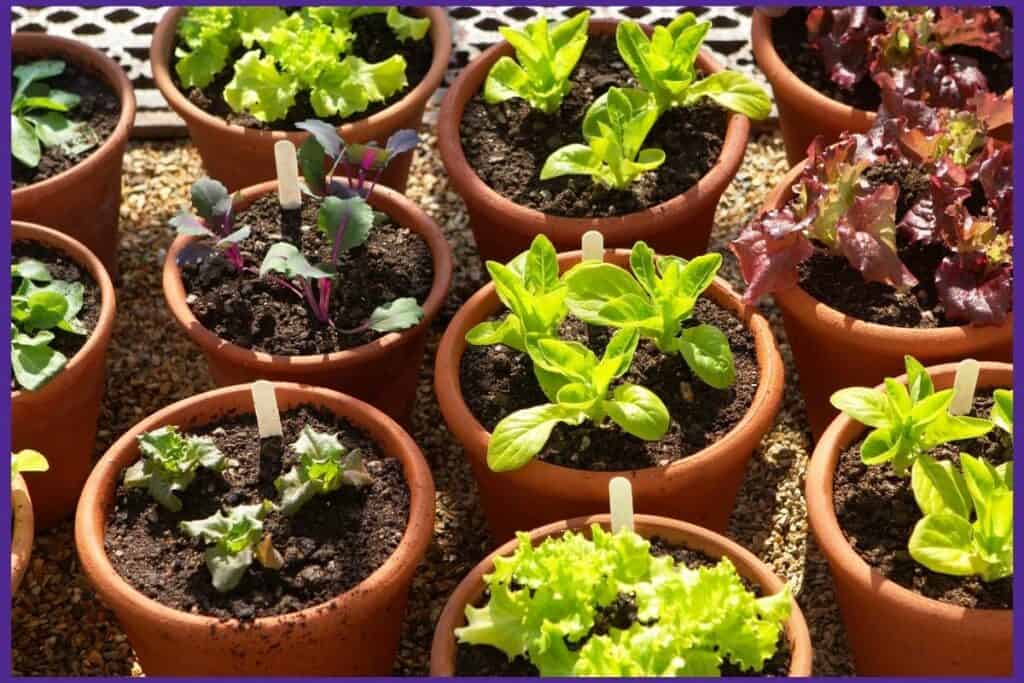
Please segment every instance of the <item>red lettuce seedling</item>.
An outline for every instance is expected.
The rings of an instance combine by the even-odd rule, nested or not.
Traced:
[[[273,483],[282,496],[280,511],[285,515],[292,515],[316,495],[323,495],[340,489],[344,485],[363,488],[373,482],[363,463],[361,450],[349,449],[342,444],[336,435],[319,432],[306,425],[291,448],[299,455],[299,463]]]
[[[178,235],[201,236],[215,240],[213,247],[200,243],[192,243],[179,257],[179,264],[201,260],[215,250],[219,252],[240,272],[245,266],[238,244],[250,236],[252,230],[247,226],[234,230],[234,198],[221,183],[208,177],[202,177],[194,183],[191,190],[192,204],[195,214],[183,209],[171,219],[170,223],[176,230]]]

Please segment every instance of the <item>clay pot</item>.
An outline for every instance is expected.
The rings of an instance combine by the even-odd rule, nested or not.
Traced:
[[[11,214],[14,219],[51,226],[81,242],[98,257],[116,279],[118,272],[117,257],[119,212],[121,196],[122,160],[134,122],[136,107],[135,97],[130,81],[117,63],[96,49],[78,41],[40,33],[15,33],[10,40],[13,57],[60,58],[92,74],[111,88],[120,101],[120,118],[112,135],[74,167],[52,177],[11,191]]]
[[[31,498],[28,489],[22,476],[18,473],[11,482],[11,494],[13,525],[11,547],[11,595],[16,592],[28,567],[34,540],[34,521]]]
[[[904,355],[910,354],[926,365],[949,362],[970,356],[979,360],[1012,361],[1013,314],[1001,325],[984,327],[967,325],[928,329],[903,328],[866,322],[844,314],[816,300],[798,286],[773,294],[774,300],[783,313],[783,321],[792,351],[813,437],[817,439],[838,412],[830,405],[829,398],[836,390],[850,386],[872,386],[885,377],[899,375],[904,367]],[[764,210],[781,208],[790,199],[792,187],[804,168],[803,162],[787,174],[765,203]]]
[[[560,252],[579,248],[582,234],[593,228],[603,233],[606,246],[629,248],[638,240],[645,240],[656,252],[692,257],[706,252],[715,211],[720,197],[736,173],[746,150],[750,121],[744,116],[731,113],[722,151],[716,163],[697,184],[684,193],[654,207],[622,216],[591,218],[570,218],[546,214],[510,201],[485,184],[466,159],[461,144],[460,126],[466,103],[480,91],[492,66],[501,56],[513,56],[513,47],[503,40],[486,50],[462,70],[447,92],[441,106],[438,124],[439,151],[453,187],[466,203],[471,228],[482,259],[506,262],[527,248],[537,234],[546,234]],[[605,19],[590,19],[588,33],[592,36],[613,35],[618,21]],[[705,50],[697,58],[698,67],[709,74],[722,69]]]
[[[415,327],[385,334],[369,344],[324,355],[282,356],[247,349],[222,339],[200,324],[185,301],[186,293],[177,262],[178,255],[195,237],[178,236],[169,249],[164,262],[163,287],[165,298],[174,318],[205,355],[212,378],[220,387],[260,379],[298,382],[335,389],[348,393],[377,407],[399,420],[405,419],[412,410],[428,328],[444,303],[451,281],[452,267],[451,250],[439,227],[413,202],[392,189],[378,185],[368,200],[373,208],[388,214],[394,221],[419,235],[427,244],[432,254],[434,275],[433,284],[426,301],[420,302],[424,312],[423,319]],[[276,193],[277,181],[270,181],[242,190],[235,203],[236,212],[243,210],[258,198],[268,193]]]
[[[213,390],[176,403],[146,418],[121,437],[100,460],[85,486],[76,516],[75,543],[83,570],[104,603],[113,610],[148,676],[228,676],[257,675],[262,676],[391,675],[410,583],[430,543],[434,519],[434,487],[428,465],[414,441],[398,424],[370,405],[334,391],[290,383],[276,383],[276,398],[282,411],[305,403],[325,408],[367,433],[384,453],[401,461],[411,496],[408,525],[395,552],[359,585],[328,601],[300,611],[244,623],[174,610],[141,594],[116,572],[104,548],[105,530],[121,472],[138,458],[137,435],[172,423],[185,429],[213,421],[228,413],[253,412],[250,386],[242,385]]]
[[[98,322],[85,344],[68,362],[65,368],[45,385],[34,391],[20,390],[11,392],[12,452],[32,448],[44,454],[50,462],[50,471],[26,473],[24,477],[32,496],[37,527],[45,529],[67,516],[74,510],[79,494],[93,464],[93,452],[98,418],[105,385],[105,364],[107,347],[113,330],[116,307],[114,290],[110,277],[98,258],[81,243],[56,230],[15,220],[12,224],[11,241],[32,240],[61,251],[86,270],[100,289],[101,305]]]
[[[810,525],[817,543],[828,561],[857,674],[883,676],[1010,676],[1013,670],[1012,610],[968,609],[927,598],[884,577],[879,571],[867,564],[849,544],[837,520],[833,500],[833,480],[840,454],[863,435],[866,427],[842,414],[832,422],[814,450],[807,472],[806,494]],[[1013,369],[1011,364],[986,362],[981,364],[978,390],[1013,387]],[[957,365],[951,363],[927,368],[937,390],[952,387]]]
[[[496,473],[487,466],[486,455],[490,434],[476,419],[466,404],[460,384],[460,364],[466,345],[466,332],[502,308],[492,282],[483,287],[464,304],[448,326],[439,346],[435,369],[435,388],[444,422],[466,452],[478,487],[483,509],[494,543],[505,542],[518,530],[540,526],[556,520],[591,514],[607,507],[608,483],[616,476],[627,476],[631,481],[636,511],[680,519],[723,533],[726,528],[736,494],[744,476],[747,461],[765,433],[771,428],[781,401],[785,371],[768,322],[752,307],[744,306],[725,281],[717,279],[705,293],[719,305],[736,314],[754,334],[759,372],[758,386],[751,406],[738,424],[715,443],[701,451],[666,466],[616,472],[585,471],[554,465],[535,459],[520,469]],[[605,260],[628,268],[628,250],[605,250]],[[559,267],[564,271],[580,260],[579,251],[559,254]]]
[[[659,536],[671,544],[680,544],[714,558],[727,557],[733,562],[739,574],[758,586],[768,595],[781,591],[785,584],[768,567],[747,550],[721,535],[695,525],[673,519],[649,515],[635,515],[634,526],[637,533],[645,537]],[[435,630],[431,649],[430,676],[454,676],[457,646],[454,630],[465,624],[465,607],[479,601],[484,591],[483,575],[494,571],[494,558],[511,555],[519,545],[514,538],[490,554],[474,568],[458,586],[446,604]],[[812,671],[812,647],[807,625],[795,599],[785,631],[792,651],[789,676],[810,676]],[[552,523],[529,532],[534,546],[549,537],[559,537],[569,530],[582,532],[589,538],[591,523],[598,523],[607,531],[610,527],[610,518],[607,513]]]
[[[250,186],[275,177],[273,146],[279,140],[291,140],[297,149],[309,135],[304,131],[275,131],[250,128],[231,124],[198,108],[178,88],[173,78],[172,54],[175,46],[177,25],[186,8],[169,8],[156,27],[150,48],[150,58],[155,84],[174,111],[184,119],[192,140],[197,147],[207,174],[219,180],[232,190]],[[401,129],[419,130],[427,102],[441,83],[449,63],[451,51],[451,32],[446,11],[437,7],[413,8],[410,13],[431,18],[429,35],[433,48],[433,57],[430,69],[423,79],[399,101],[376,113],[338,127],[338,133],[346,143],[364,143],[375,141],[383,145],[391,134]],[[404,193],[413,155],[411,150],[393,160],[382,175],[381,182]]]

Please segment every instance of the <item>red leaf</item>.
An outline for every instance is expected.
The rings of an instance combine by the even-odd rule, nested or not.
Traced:
[[[748,286],[743,296],[744,303],[754,303],[764,295],[794,286],[798,283],[797,266],[813,254],[813,247],[803,233],[805,220],[797,223],[790,208],[768,212],[752,222],[729,246],[739,261],[742,274]]]
[[[936,272],[936,284],[938,293],[946,309],[946,316],[951,320],[963,320],[975,325],[998,325],[1003,323],[1012,306],[1012,271],[1008,266],[988,270],[986,258],[981,254],[947,256],[940,264]]]
[[[917,280],[900,260],[896,249],[894,220],[899,190],[896,185],[879,185],[869,195],[857,197],[852,206],[837,223],[837,245],[854,269],[860,271],[865,280],[881,282],[902,289],[909,289],[917,284]]]
[[[943,46],[959,45],[977,47],[991,52],[1004,59],[1009,58],[1012,39],[1010,30],[999,13],[990,8],[980,7],[939,7],[938,18],[933,26],[933,34]]]

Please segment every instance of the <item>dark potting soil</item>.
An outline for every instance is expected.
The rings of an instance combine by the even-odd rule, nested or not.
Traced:
[[[641,340],[630,369],[625,376],[615,382],[633,382],[647,387],[663,400],[671,416],[670,429],[660,441],[649,442],[628,434],[608,419],[600,426],[588,421],[579,426],[557,425],[538,457],[549,464],[592,471],[617,471],[662,466],[696,453],[718,441],[742,419],[751,404],[758,385],[759,373],[753,336],[735,316],[703,296],[698,301],[689,324],[709,323],[726,333],[735,359],[736,379],[732,387],[722,390],[713,388],[697,379],[679,354],[663,355],[649,340]],[[461,360],[460,379],[463,395],[472,414],[491,432],[504,417],[515,411],[549,402],[535,379],[530,359],[526,354],[502,345],[468,346]],[[613,331],[589,325],[569,316],[560,331],[561,339],[584,343],[600,357]]]
[[[366,118],[399,101],[422,81],[431,67],[433,56],[433,48],[429,33],[421,40],[402,42],[397,39],[382,14],[357,18],[353,23],[355,38],[349,53],[372,63],[382,61],[398,53],[405,59],[407,85],[382,102],[371,103],[366,110],[344,117],[338,116],[323,118],[316,114],[309,99],[309,90],[303,90],[296,95],[295,102],[284,119],[271,122],[260,121],[244,111],[236,113],[224,99],[223,92],[234,76],[234,63],[248,51],[240,47],[229,57],[227,66],[212,82],[202,89],[183,87],[172,64],[171,72],[175,85],[198,108],[231,124],[253,129],[295,131],[295,123],[310,119],[320,119],[337,126]],[[176,37],[176,50],[180,44]],[[402,12],[409,13],[406,7]]]
[[[90,333],[86,335],[78,335],[55,328],[51,330],[55,337],[49,346],[62,353],[70,360],[86,343],[99,320],[102,303],[100,288],[88,271],[62,252],[36,241],[26,240],[19,240],[11,243],[11,263],[15,264],[23,259],[30,258],[40,261],[46,265],[51,276],[55,279],[73,283],[78,281],[84,286],[83,305],[77,317]],[[11,372],[11,391],[19,389]]]
[[[407,525],[410,497],[400,461],[382,454],[370,438],[345,420],[317,407],[304,405],[282,413],[283,438],[260,439],[254,414],[230,414],[187,432],[211,437],[223,454],[239,463],[220,474],[200,468],[188,489],[178,494],[183,504],[181,512],[172,512],[155,502],[144,489],[128,489],[119,484],[106,528],[105,549],[119,575],[150,598],[177,610],[221,618],[251,619],[291,613],[328,601],[359,584],[386,561],[398,546]],[[205,542],[185,536],[177,526],[182,521],[202,519],[227,506],[258,503],[261,499],[280,500],[272,482],[291,469],[298,459],[291,447],[305,424],[324,432],[337,433],[345,446],[360,449],[374,483],[364,489],[345,486],[333,493],[315,497],[290,518],[271,511],[263,525],[285,562],[279,571],[268,570],[255,560],[238,586],[228,594],[215,591],[204,557]]]
[[[106,82],[64,59],[65,71],[58,76],[44,80],[51,88],[64,90],[80,96],[80,104],[64,114],[69,121],[87,123],[96,134],[97,145],[76,154],[67,154],[59,147],[42,146],[42,154],[38,166],[34,168],[25,165],[12,157],[12,188],[21,188],[50,178],[70,169],[95,152],[113,133],[120,119],[121,107],[116,93]],[[34,58],[13,57],[12,69],[23,64],[38,60]],[[12,75],[12,89],[15,83]]]
[[[540,171],[551,152],[570,143],[583,143],[582,122],[589,105],[612,86],[637,87],[636,81],[620,57],[613,37],[591,37],[571,77],[571,88],[558,111],[550,115],[531,108],[525,100],[515,99],[492,105],[485,102],[480,92],[467,102],[461,124],[461,143],[469,164],[489,187],[512,202],[550,214],[571,217],[598,217],[622,215],[642,210],[676,197],[695,185],[717,161],[723,147],[727,122],[727,111],[706,101],[691,107],[670,110],[662,115],[648,135],[643,146],[663,149],[667,159],[659,168],[636,179],[627,190],[607,189],[585,176],[568,176],[540,181]]]
[[[204,326],[220,337],[246,348],[286,356],[325,354],[369,343],[383,335],[372,330],[349,334],[342,331],[362,324],[376,307],[401,297],[413,297],[422,307],[433,284],[433,262],[429,247],[419,235],[389,221],[374,226],[365,244],[342,254],[339,261],[340,279],[335,281],[329,309],[335,328],[320,322],[306,303],[294,291],[268,278],[259,278],[257,272],[267,250],[274,242],[299,240],[300,249],[312,263],[329,262],[331,247],[316,227],[321,198],[304,196],[302,211],[282,211],[275,192],[259,198],[236,218],[236,226],[250,225],[253,234],[239,246],[249,271],[240,273],[219,254],[182,265],[182,275],[191,311]]]
[[[833,486],[835,512],[844,535],[861,558],[889,579],[923,596],[958,606],[989,609],[1013,609],[1012,577],[988,583],[977,577],[956,577],[930,571],[913,560],[907,548],[913,529],[922,516],[913,495],[910,476],[896,476],[889,465],[869,466],[863,464],[860,455],[861,439],[840,454]],[[930,455],[938,460],[951,460],[959,470],[959,453],[964,452],[984,458],[994,465],[1013,459],[1013,449],[1001,431],[995,428],[991,433],[975,439],[945,444],[931,451]],[[988,418],[992,406],[991,390],[985,389],[976,396],[971,415]]]
[[[539,671],[526,657],[518,656],[510,661],[502,651],[491,646],[457,643],[455,674],[461,676],[510,676],[514,677],[539,676]],[[627,630],[637,621],[637,606],[633,594],[620,594],[616,599],[597,614],[591,632],[578,642],[569,644],[570,649],[578,649],[593,635],[605,635],[613,628]],[[766,662],[761,672],[745,671],[728,661],[722,663],[721,672],[723,676],[744,677],[759,677],[788,676],[791,658],[790,645],[786,637],[781,637],[775,655]],[[651,554],[655,556],[670,555],[675,561],[692,569],[715,566],[719,560],[694,549],[681,545],[673,545],[659,537],[651,537]],[[760,588],[741,576],[744,586],[760,597]],[[487,602],[485,593],[478,606]]]

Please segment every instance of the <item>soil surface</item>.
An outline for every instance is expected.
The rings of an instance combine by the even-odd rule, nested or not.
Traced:
[[[202,89],[183,87],[173,66],[170,70],[175,85],[193,105],[212,115],[223,119],[228,123],[253,129],[295,131],[294,124],[309,119],[320,119],[337,126],[353,121],[361,120],[399,101],[422,81],[431,67],[433,56],[433,47],[429,33],[421,40],[402,42],[397,39],[382,14],[357,18],[352,25],[356,36],[349,53],[372,63],[380,62],[398,53],[405,59],[407,85],[382,102],[371,103],[366,110],[344,117],[337,116],[326,118],[316,115],[309,98],[309,90],[302,90],[295,96],[295,102],[284,119],[271,122],[259,121],[245,111],[235,112],[224,99],[223,92],[234,76],[234,63],[248,51],[243,48],[237,49],[229,58],[227,66],[212,82]],[[175,50],[181,44],[176,39]]]
[[[525,657],[517,656],[511,662],[501,650],[487,645],[473,645],[457,643],[455,675],[464,676],[539,676],[539,670]],[[572,644],[573,649],[578,649],[590,636],[607,634],[611,628],[627,629],[637,621],[637,607],[634,595],[620,594],[612,603],[600,610],[590,634],[578,644]],[[787,676],[790,667],[791,653],[788,639],[784,637],[780,639],[776,654],[766,662],[761,672],[748,672],[727,661],[722,664],[721,675],[736,677]],[[676,562],[692,569],[715,566],[720,561],[699,551],[680,545],[673,545],[659,537],[651,537],[651,554],[655,556],[670,555]],[[744,586],[760,597],[760,588],[741,576]],[[480,604],[484,604],[486,595]]]
[[[463,150],[470,165],[487,185],[512,202],[550,214],[573,217],[599,217],[623,215],[645,209],[676,197],[695,185],[716,162],[723,147],[727,122],[727,111],[706,101],[691,107],[674,109],[662,114],[647,136],[643,147],[661,148],[667,159],[660,167],[637,178],[626,191],[604,188],[587,176],[565,176],[544,181],[539,180],[540,171],[551,152],[568,144],[583,143],[582,122],[588,106],[611,87],[634,87],[638,85],[619,54],[613,37],[591,37],[570,79],[572,85],[559,110],[550,115],[531,108],[525,100],[514,99],[494,105],[486,104],[480,92],[466,104],[460,129]]]
[[[172,512],[155,502],[144,489],[117,488],[114,506],[107,523],[105,549],[119,575],[149,597],[177,610],[222,618],[250,619],[290,613],[328,601],[360,583],[385,562],[398,546],[407,525],[410,496],[400,461],[382,454],[366,434],[322,408],[304,405],[282,413],[283,437],[260,440],[254,414],[229,415],[188,432],[211,437],[223,454],[239,463],[220,474],[201,468],[187,490],[178,494],[183,504],[181,512]],[[360,449],[374,483],[364,489],[345,486],[329,495],[316,496],[290,518],[271,511],[263,525],[285,562],[279,571],[268,570],[255,561],[233,592],[220,593],[215,590],[204,558],[205,542],[185,536],[177,527],[180,521],[204,519],[224,507],[281,499],[272,483],[299,461],[291,447],[306,424],[321,432],[337,433],[344,446]]]
[[[52,329],[54,340],[50,343],[50,347],[64,354],[70,361],[86,343],[99,320],[102,302],[100,288],[88,271],[63,253],[39,242],[27,240],[21,240],[11,243],[11,259],[12,265],[28,257],[45,263],[52,278],[73,283],[80,282],[84,288],[82,308],[77,317],[89,332],[86,336],[66,332],[56,328]],[[19,389],[11,372],[11,391]]]
[[[889,579],[923,596],[958,606],[988,609],[1013,609],[1012,577],[988,583],[977,577],[957,577],[933,572],[918,564],[910,555],[907,546],[915,525],[923,517],[913,495],[910,476],[898,477],[889,465],[867,466],[860,461],[861,438],[841,453],[833,485],[835,511],[844,535],[861,558]],[[959,452],[966,452],[996,465],[1012,459],[1014,452],[1000,429],[995,429],[990,433],[975,439],[944,444],[931,451],[930,455],[938,460],[951,460],[959,469]],[[992,408],[991,390],[983,390],[976,396],[971,415],[987,418]]]
[[[43,146],[41,159],[37,168],[28,167],[12,157],[12,188],[20,188],[48,179],[72,168],[92,154],[112,135],[117,126],[121,111],[120,101],[115,91],[105,82],[66,60],[63,74],[43,81],[52,88],[64,90],[76,94],[81,98],[78,105],[64,114],[71,122],[86,122],[96,134],[97,145],[78,153],[69,155],[59,147]],[[37,59],[14,58],[12,68]],[[16,83],[12,75],[12,89]]]
[[[753,336],[736,317],[707,298],[698,299],[693,316],[685,325],[705,323],[714,325],[726,333],[734,356],[737,379],[732,387],[722,390],[710,387],[695,376],[679,354],[664,355],[648,340],[641,340],[629,371],[616,382],[633,382],[647,387],[663,400],[671,416],[669,430],[660,441],[649,442],[628,434],[608,419],[602,426],[587,422],[579,426],[557,425],[538,457],[545,462],[560,466],[593,471],[617,471],[662,466],[696,453],[718,441],[742,419],[751,404],[758,385],[759,373]],[[502,345],[468,346],[461,360],[460,378],[463,395],[472,414],[490,431],[506,416],[515,411],[548,402],[533,374],[532,362],[526,354]],[[614,330],[589,325],[569,316],[560,331],[561,339],[584,343],[600,357]]]
[[[273,354],[292,356],[329,353],[369,343],[383,335],[372,330],[346,334],[343,330],[356,328],[379,306],[401,297],[413,297],[422,307],[433,285],[433,263],[430,248],[419,235],[388,220],[374,226],[366,243],[342,254],[339,260],[340,279],[335,281],[329,307],[334,327],[320,323],[302,297],[269,277],[259,279],[258,269],[269,246],[280,241],[298,241],[301,250],[312,263],[330,262],[331,246],[316,227],[321,198],[304,196],[302,211],[282,211],[274,192],[258,199],[236,217],[235,226],[250,226],[252,235],[239,245],[248,270],[240,273],[218,253],[182,265],[182,275],[191,310],[204,327],[240,346]]]

